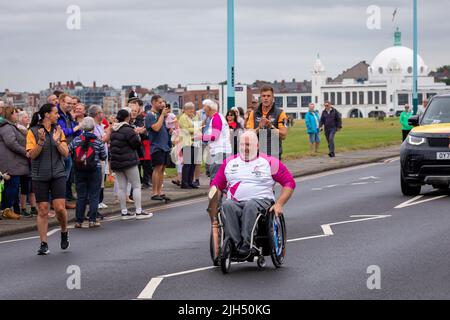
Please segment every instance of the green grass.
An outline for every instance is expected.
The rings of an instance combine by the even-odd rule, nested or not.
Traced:
[[[401,128],[398,117],[394,117],[383,120],[377,120],[373,118],[359,119],[343,119],[343,129],[337,133],[335,139],[336,153],[342,152],[375,148],[401,144]],[[321,134],[321,144],[318,154],[311,154],[310,150],[309,141],[304,120],[296,120],[294,127],[290,128],[287,139],[283,143],[283,160],[301,158],[307,156],[311,156],[324,155],[328,154],[328,150],[325,136],[323,132]],[[177,174],[175,168],[168,168],[166,171],[166,178],[175,178]],[[113,185],[107,181],[106,186],[109,187]]]
[[[383,120],[377,120],[373,118],[361,119],[343,119],[343,129],[336,134],[335,140],[336,152],[342,152],[356,150],[369,149],[401,144],[401,127],[399,122],[399,118],[396,117]],[[311,156],[308,136],[306,132],[306,128],[304,120],[296,120],[294,127],[290,128],[287,139],[283,143],[283,159],[291,159],[300,158],[306,156]],[[321,136],[321,143],[318,155],[328,154],[326,139],[322,131]]]

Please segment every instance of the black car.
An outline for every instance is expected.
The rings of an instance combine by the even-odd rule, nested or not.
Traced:
[[[425,184],[429,184],[438,189],[445,189],[449,188],[450,178],[450,94],[434,96],[430,101],[425,111],[422,115],[415,115],[408,120],[409,124],[414,126],[407,138],[403,143],[401,147],[400,159],[401,163],[401,190],[404,195],[411,196],[420,194],[421,186]]]

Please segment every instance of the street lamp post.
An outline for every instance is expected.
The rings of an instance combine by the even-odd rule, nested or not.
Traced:
[[[228,4],[228,24],[227,22],[228,28],[228,37],[227,35],[228,43],[227,66],[228,71],[227,74],[227,108],[228,110],[235,106],[235,77],[234,44],[234,0],[227,0]]]
[[[418,55],[417,48],[417,0],[413,0],[413,114],[415,115],[417,114],[418,104],[418,92],[417,67],[418,69],[417,62],[417,53]]]

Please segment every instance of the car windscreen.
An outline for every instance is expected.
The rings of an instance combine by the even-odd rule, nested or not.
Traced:
[[[442,123],[450,123],[450,97],[437,97],[432,100],[427,108],[425,113],[422,118],[421,125],[437,124]]]

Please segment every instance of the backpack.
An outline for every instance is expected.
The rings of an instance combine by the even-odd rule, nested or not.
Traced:
[[[96,139],[86,139],[84,135],[80,136],[82,143],[75,148],[75,166],[77,170],[82,171],[94,171],[97,167],[97,162],[95,158],[95,152],[94,148],[93,143]]]

